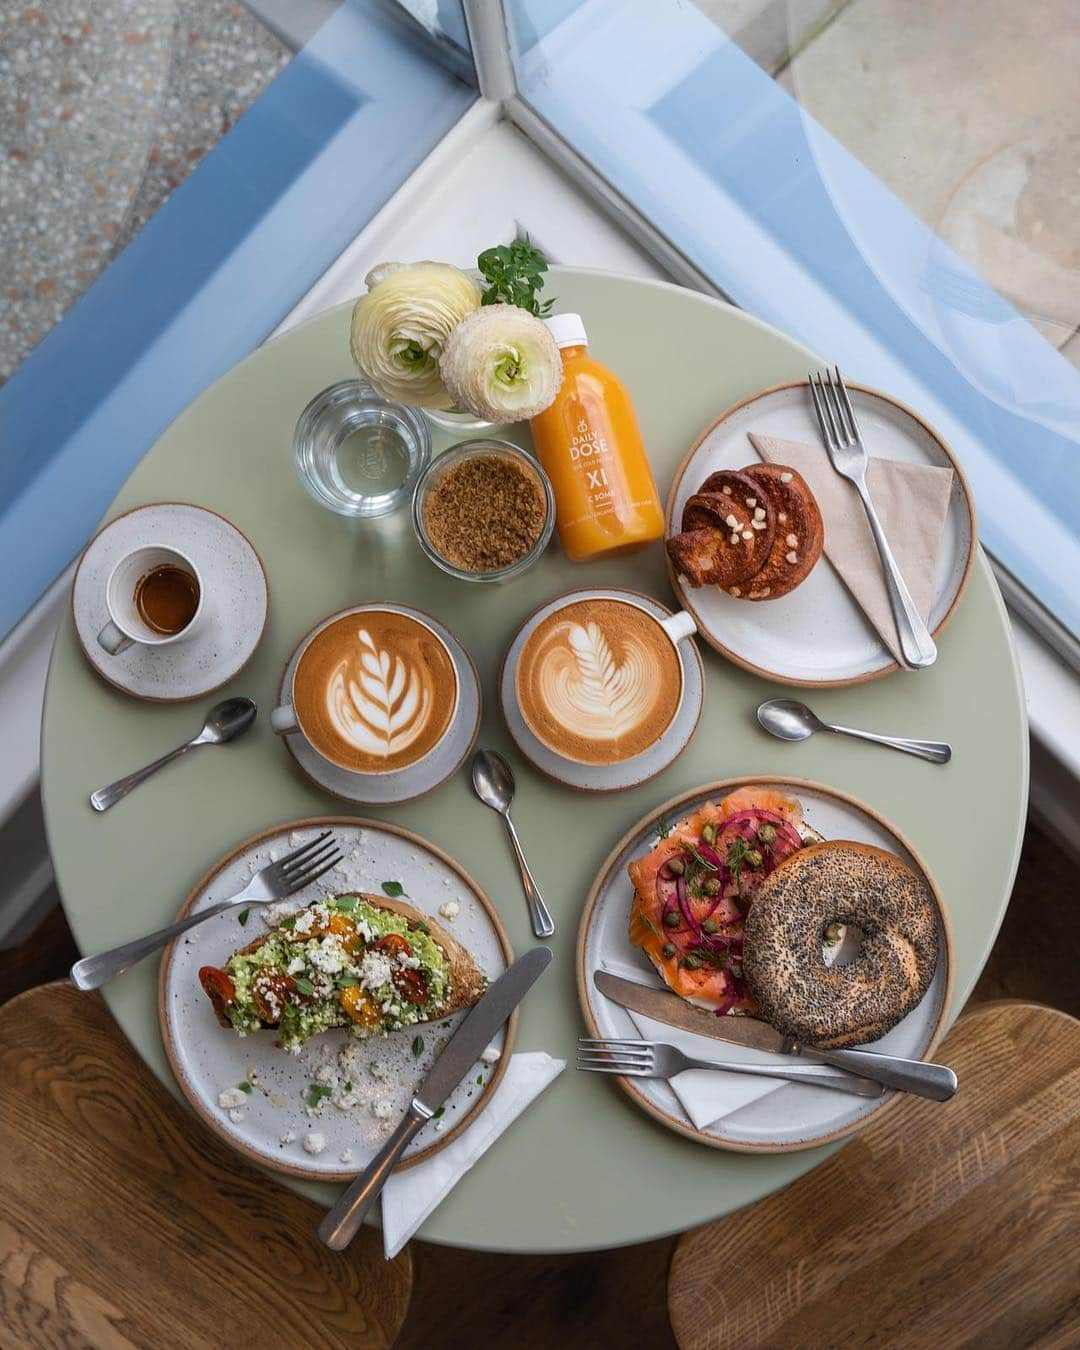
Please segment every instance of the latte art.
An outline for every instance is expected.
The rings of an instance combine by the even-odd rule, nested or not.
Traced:
[[[520,710],[533,733],[555,752],[580,762],[602,764],[627,759],[646,750],[662,736],[676,714],[682,695],[682,667],[674,646],[659,623],[639,607],[615,600],[588,600],[571,603],[541,622],[524,644],[518,664],[516,683]]]
[[[379,648],[366,628],[357,630],[359,670],[354,656],[343,659],[332,674],[327,690],[327,716],[340,737],[363,753],[385,759],[406,750],[423,732],[430,716],[432,701],[430,691],[424,688],[422,673],[406,658]]]
[[[427,627],[411,617],[387,611],[373,610],[344,616],[318,633],[304,652],[294,678],[294,709],[304,733],[318,751],[341,766],[358,772],[384,772],[409,766],[427,754],[445,734],[457,704],[457,676],[446,647]]]

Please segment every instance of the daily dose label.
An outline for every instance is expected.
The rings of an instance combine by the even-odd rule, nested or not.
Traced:
[[[564,523],[566,529],[585,521],[647,506],[648,500],[626,501],[626,487],[607,437],[584,418],[579,418],[571,435],[569,451],[571,464],[583,487],[588,506],[578,517]],[[610,477],[617,479],[614,488]]]

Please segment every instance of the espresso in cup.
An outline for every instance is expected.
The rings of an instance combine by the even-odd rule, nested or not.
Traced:
[[[458,682],[455,664],[443,641],[427,625],[406,614],[376,608],[351,612],[330,622],[312,637],[301,654],[292,679],[292,709],[277,709],[271,721],[277,731],[289,731],[288,712],[316,752],[339,767],[361,774],[384,773],[409,768],[435,749],[451,725],[458,703]]]
[[[536,737],[559,756],[587,765],[614,764],[645,752],[659,741],[678,714],[683,694],[683,667],[674,641],[660,621],[640,607],[626,601],[599,597],[571,601],[542,619],[523,644],[515,672],[516,696],[523,719]]]
[[[164,545],[152,545],[133,549],[115,564],[106,586],[106,603],[110,618],[98,635],[98,643],[111,655],[119,654],[136,643],[146,647],[160,647],[187,640],[197,632],[204,613],[204,592],[199,570],[191,559],[177,548]]]

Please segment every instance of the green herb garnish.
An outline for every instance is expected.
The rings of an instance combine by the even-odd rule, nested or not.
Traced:
[[[242,926],[246,925],[250,914],[250,906],[240,911],[237,917],[239,924]]]
[[[431,1118],[438,1119],[445,1113],[445,1109],[442,1105],[433,1112],[433,1117]]]
[[[392,898],[399,898],[407,895],[401,883],[397,881],[385,881],[380,885],[386,895]]]
[[[332,1096],[332,1089],[324,1084],[314,1083],[309,1086],[306,1096],[306,1102],[308,1107],[313,1109],[317,1107],[321,1101],[328,1097]]]
[[[547,271],[548,265],[545,256],[526,238],[516,239],[509,245],[501,245],[487,249],[478,256],[477,265],[487,284],[482,293],[482,305],[489,305],[503,303],[520,307],[541,318],[549,313],[554,303],[552,298],[540,304],[537,293],[543,288],[543,274]]]
[[[314,987],[310,981],[303,977],[296,980],[296,987],[298,991],[307,996],[314,996],[315,992]]]
[[[477,1085],[483,1085],[483,1077],[482,1073],[477,1075],[476,1082]]]
[[[732,875],[737,891],[741,893],[741,870],[750,850],[746,840],[738,837],[729,844],[727,852],[727,863]]]
[[[430,928],[422,921],[418,921],[415,925],[416,930],[422,933],[430,936]]]
[[[253,1090],[252,1085],[249,1081],[245,1080],[237,1084],[238,1089],[245,1093],[250,1094]]]
[[[346,973],[336,975],[335,983],[338,988],[355,987],[359,986],[359,980],[356,976]]]
[[[638,916],[641,920],[654,935],[658,937],[662,937],[662,935],[650,918],[643,911],[639,911]]]
[[[665,818],[661,817],[656,824],[655,829],[657,839],[660,840],[667,838],[670,834],[671,830],[671,825]]]
[[[418,1035],[412,1040],[411,1048],[414,1058],[418,1058],[423,1054],[424,1044],[422,1037]]]
[[[333,898],[328,903],[328,907],[340,913],[354,913],[358,908],[361,902],[358,897],[351,895],[342,895]]]

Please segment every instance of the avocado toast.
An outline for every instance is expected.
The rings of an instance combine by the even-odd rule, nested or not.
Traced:
[[[306,1039],[338,1026],[362,1039],[437,1019],[477,1002],[487,983],[471,954],[437,923],[407,902],[355,892],[323,899],[290,916],[230,956],[223,967],[203,966],[198,976],[221,1025],[245,1035],[268,1027],[278,1030],[280,1045],[297,1054]]]

